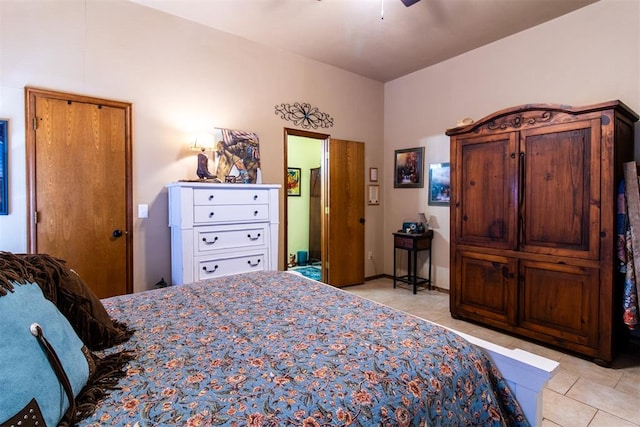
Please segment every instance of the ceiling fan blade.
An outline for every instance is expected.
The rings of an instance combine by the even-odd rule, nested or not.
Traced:
[[[408,7],[416,3],[421,0],[401,0],[403,4],[407,7]]]

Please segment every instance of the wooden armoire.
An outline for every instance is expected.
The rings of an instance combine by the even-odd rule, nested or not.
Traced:
[[[451,182],[450,309],[453,317],[473,321],[578,353],[606,365],[613,360],[621,303],[616,257],[616,208],[617,188],[624,175],[622,163],[634,160],[634,123],[639,116],[618,100],[578,108],[561,105],[533,104],[502,110],[469,125],[447,130],[451,140]]]

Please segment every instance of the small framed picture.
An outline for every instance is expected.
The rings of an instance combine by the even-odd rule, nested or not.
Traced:
[[[424,186],[423,166],[424,152],[424,147],[419,147],[417,148],[403,149],[395,151],[394,171],[394,188],[423,188]]]
[[[8,215],[8,120],[0,120],[0,215]]]
[[[428,205],[439,206],[449,206],[450,202],[450,163],[433,163],[429,165],[429,192]]]
[[[287,196],[301,196],[301,168],[288,168],[287,181]]]
[[[378,168],[369,168],[369,181],[372,182],[377,182],[378,180]]]

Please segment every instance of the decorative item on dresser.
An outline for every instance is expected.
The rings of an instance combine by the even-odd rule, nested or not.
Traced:
[[[451,138],[451,281],[450,304],[452,316],[478,322],[581,354],[607,366],[613,360],[620,322],[615,252],[616,226],[615,203],[617,186],[623,178],[623,163],[634,159],[634,123],[640,117],[619,100],[579,108],[547,104],[531,104],[500,111],[469,125],[450,129],[446,132]]]
[[[177,285],[211,278],[252,271],[277,270],[278,248],[278,191],[281,185],[239,184],[216,184],[192,182],[178,182],[167,185],[169,200],[169,226],[171,230],[171,246],[172,284]]]
[[[216,179],[216,176],[209,172],[209,159],[206,153],[206,149],[213,151],[214,141],[213,133],[202,133],[196,137],[193,146],[189,148],[193,151],[198,151],[197,160],[197,165],[196,174],[199,179]]]

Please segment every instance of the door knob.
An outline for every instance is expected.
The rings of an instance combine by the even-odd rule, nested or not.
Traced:
[[[365,223],[365,219],[364,218],[360,218],[359,221],[362,225],[363,224]]]
[[[118,238],[122,236],[123,232],[121,230],[117,229],[113,231],[112,236],[116,238]]]

